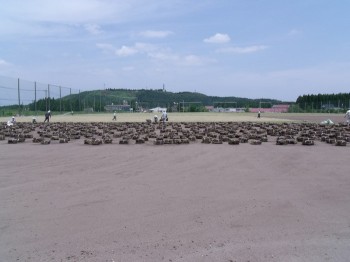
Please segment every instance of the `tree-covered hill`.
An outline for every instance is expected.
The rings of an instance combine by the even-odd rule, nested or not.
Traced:
[[[239,107],[243,108],[256,107],[271,107],[272,105],[282,103],[282,101],[271,99],[253,99],[234,97],[227,97],[209,96],[195,92],[168,92],[162,89],[154,90],[149,90],[143,89],[139,90],[119,89],[106,89],[102,90],[86,91],[66,96],[61,99],[41,99],[36,102],[36,110],[43,111],[49,108],[54,111],[82,111],[87,108],[93,108],[94,111],[103,111],[106,105],[113,105],[129,104],[134,110],[141,109],[148,109],[156,107],[166,107],[170,111],[173,109],[190,110],[201,111],[205,106],[226,107]],[[35,102],[28,105],[31,110],[35,110]]]
[[[316,111],[325,111],[323,110],[330,111],[343,111],[350,108],[350,93],[340,93],[336,94],[310,94],[297,97],[296,103],[301,110],[305,112]]]

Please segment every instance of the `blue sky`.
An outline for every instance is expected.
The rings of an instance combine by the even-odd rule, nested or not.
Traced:
[[[209,95],[257,98],[272,98],[294,102],[299,95],[308,94],[350,92],[350,0],[206,0],[122,0],[63,0],[59,1],[37,0],[0,0],[0,76],[18,78],[70,87],[75,90],[87,90],[107,88],[158,89],[164,87],[171,92],[194,91]]]

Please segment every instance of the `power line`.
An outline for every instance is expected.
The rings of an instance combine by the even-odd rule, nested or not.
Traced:
[[[17,88],[13,88],[2,86],[0,84],[0,88],[7,89],[15,89]]]

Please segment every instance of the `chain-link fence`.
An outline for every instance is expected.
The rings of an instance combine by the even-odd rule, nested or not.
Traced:
[[[19,114],[25,111],[42,111],[53,110],[61,112],[73,110],[70,103],[61,98],[63,98],[73,94],[78,94],[79,90],[66,87],[25,80],[23,79],[0,76],[0,106],[9,106],[13,109],[17,108]]]

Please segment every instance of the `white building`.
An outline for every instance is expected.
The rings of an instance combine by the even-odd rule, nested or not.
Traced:
[[[151,112],[163,112],[168,110],[165,108],[158,107],[150,109]]]

